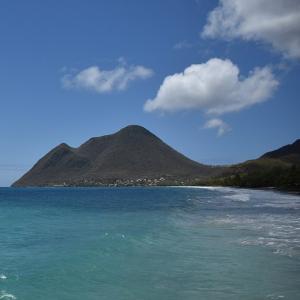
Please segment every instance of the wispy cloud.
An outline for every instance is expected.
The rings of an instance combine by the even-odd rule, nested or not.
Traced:
[[[186,41],[181,41],[177,43],[173,46],[173,49],[178,50],[187,49],[193,47],[193,44],[190,43]]]
[[[300,0],[253,0],[249,1],[241,0],[220,0],[219,5],[209,14],[207,22],[202,32],[202,37],[217,38],[222,38],[228,40],[235,38],[241,38],[245,40],[253,40],[266,42],[271,45],[276,50],[281,52],[285,56],[291,58],[300,58]]]
[[[63,87],[67,89],[82,89],[99,93],[104,93],[111,92],[117,90],[121,91],[126,89],[131,82],[138,80],[143,80],[149,78],[154,74],[153,70],[140,65],[130,65],[128,66],[123,58],[119,58],[119,65],[113,69],[109,70],[104,70],[97,66],[91,66],[78,72],[74,72],[66,73],[61,79]]]
[[[218,136],[222,136],[223,135],[231,130],[231,127],[226,123],[222,120],[218,118],[214,118],[209,120],[204,124],[203,128],[206,129],[217,129],[217,132]]]

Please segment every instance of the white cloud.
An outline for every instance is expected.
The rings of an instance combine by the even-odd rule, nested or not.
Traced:
[[[218,118],[214,118],[209,120],[205,123],[203,128],[208,129],[212,129],[216,128],[217,130],[218,136],[221,136],[227,132],[231,130],[230,126],[222,120]]]
[[[73,73],[65,74],[62,79],[62,84],[64,88],[71,89],[82,89],[94,91],[98,93],[103,93],[110,92],[114,90],[122,90],[126,89],[129,83],[136,80],[141,79],[146,79],[152,76],[154,72],[150,69],[143,66],[127,66],[123,59],[119,61],[120,65],[115,68],[111,70],[103,70],[96,66],[92,66],[85,69],[77,73]]]
[[[176,50],[180,50],[190,48],[193,46],[192,44],[187,42],[188,41],[181,41],[177,43],[176,43],[173,48]]]
[[[219,5],[209,14],[207,23],[203,29],[202,36],[214,38],[219,37],[227,39],[240,38],[247,40],[253,40],[266,42],[272,45],[274,49],[283,53],[286,57],[295,58],[300,58],[300,0],[220,0]]]
[[[229,60],[225,60],[214,58],[209,60],[205,63],[192,65],[187,68],[181,73],[176,73],[165,78],[157,93],[156,98],[147,100],[143,108],[149,112],[157,110],[166,111],[193,110],[197,109],[209,114],[213,114],[220,115],[226,113],[240,110],[253,105],[268,100],[278,85],[278,81],[274,77],[271,71],[268,67],[254,69],[247,77],[242,78],[239,73],[239,68]]]

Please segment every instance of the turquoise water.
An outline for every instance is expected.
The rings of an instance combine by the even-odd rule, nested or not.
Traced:
[[[76,188],[21,189],[1,188],[0,193],[0,299],[49,300],[106,299],[115,300],[131,299],[144,300],[235,299],[239,300],[272,299],[300,299],[300,197],[276,192],[225,188]]]

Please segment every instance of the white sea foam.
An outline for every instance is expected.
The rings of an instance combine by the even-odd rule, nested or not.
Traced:
[[[230,199],[234,201],[245,202],[249,201],[250,199],[250,195],[246,193],[237,193],[239,194],[227,195],[223,197],[229,199]]]
[[[13,300],[17,299],[15,295],[5,292],[7,291],[2,290],[0,293],[0,299],[7,300]]]
[[[170,186],[168,187],[177,188],[184,188],[195,189],[199,189],[214,190],[227,189],[226,187],[212,186]]]
[[[251,232],[237,241],[243,246],[260,246],[268,248],[275,254],[283,255],[291,257],[300,255],[300,219],[295,215],[288,214],[284,215],[279,215],[263,214],[255,216],[256,215],[241,215],[227,214],[225,217],[213,218],[208,219],[208,222],[215,225],[230,228],[236,230],[246,230]]]
[[[0,280],[6,280],[7,278],[8,277],[4,274],[0,274]]]
[[[268,300],[269,299],[275,300],[279,299],[283,299],[286,297],[283,295],[270,294],[266,296]]]

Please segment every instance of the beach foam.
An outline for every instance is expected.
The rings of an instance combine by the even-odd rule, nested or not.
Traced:
[[[228,195],[224,196],[224,198],[230,199],[234,201],[246,202],[250,200],[250,195],[246,193],[239,193],[232,195]]]
[[[7,300],[13,300],[17,299],[15,295],[5,292],[7,291],[2,290],[0,293],[0,299]]]
[[[6,280],[7,278],[8,277],[4,274],[0,274],[0,280]]]

